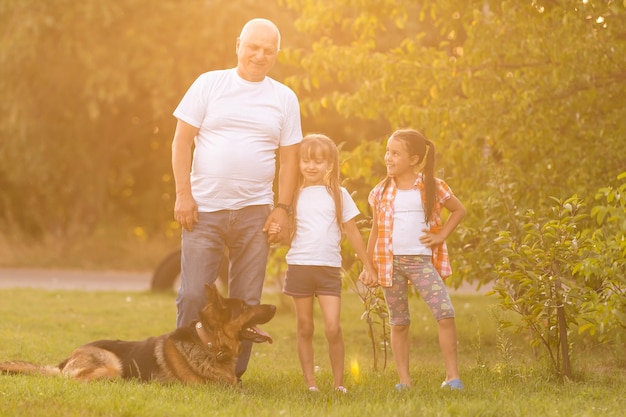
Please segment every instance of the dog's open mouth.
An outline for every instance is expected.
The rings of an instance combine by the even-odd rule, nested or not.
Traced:
[[[245,328],[241,331],[241,335],[242,339],[249,340],[255,343],[262,343],[267,342],[271,344],[273,343],[272,337],[267,333],[255,326],[252,326]]]

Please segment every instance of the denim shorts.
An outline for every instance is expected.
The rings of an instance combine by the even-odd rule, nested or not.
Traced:
[[[293,265],[288,265],[283,291],[284,294],[297,298],[310,297],[321,295],[329,295],[341,297],[342,282],[340,269],[339,267],[323,266]]]
[[[412,255],[393,255],[393,281],[391,287],[383,287],[385,297],[390,317],[390,325],[410,325],[410,316],[408,298],[408,282],[410,281],[427,304],[436,320],[447,318],[453,318],[455,314],[446,286],[432,263],[430,256]]]

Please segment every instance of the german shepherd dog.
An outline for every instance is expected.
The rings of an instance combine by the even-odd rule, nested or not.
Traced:
[[[100,340],[79,347],[73,351],[69,357],[56,366],[38,365],[21,361],[16,361],[0,363],[0,372],[16,374],[60,375],[84,381],[120,378],[145,381],[197,383],[219,383],[233,385],[237,383],[235,368],[242,340],[249,340],[256,343],[272,342],[271,336],[255,327],[272,319],[276,310],[276,306],[265,304],[251,306],[241,300],[222,297],[214,285],[205,285],[207,304],[199,314],[199,320],[185,327],[179,328],[170,333],[140,341]]]

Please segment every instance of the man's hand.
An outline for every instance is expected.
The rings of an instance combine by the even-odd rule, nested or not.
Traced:
[[[289,217],[287,213],[283,208],[275,207],[268,217],[263,227],[263,231],[268,233],[268,243],[280,243],[287,242],[289,238],[290,227],[289,224]]]
[[[193,230],[194,225],[198,222],[198,207],[191,193],[177,195],[175,204],[174,215],[175,220],[186,230],[189,231]]]

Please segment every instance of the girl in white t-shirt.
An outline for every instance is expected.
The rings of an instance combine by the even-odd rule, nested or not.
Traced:
[[[300,149],[300,185],[294,199],[294,229],[289,251],[286,256],[288,267],[283,292],[293,298],[297,317],[297,348],[305,383],[310,391],[319,391],[315,383],[313,342],[314,326],[313,309],[316,296],[322,312],[335,390],[342,393],[348,393],[343,384],[344,368],[344,345],[340,323],[341,297],[341,250],[340,245],[343,231],[360,259],[364,264],[364,270],[376,280],[376,272],[367,254],[364,242],[354,219],[360,212],[347,190],[340,185],[339,164],[339,152],[334,142],[325,135],[314,134],[304,137]],[[271,225],[269,234],[280,232],[278,225]]]

